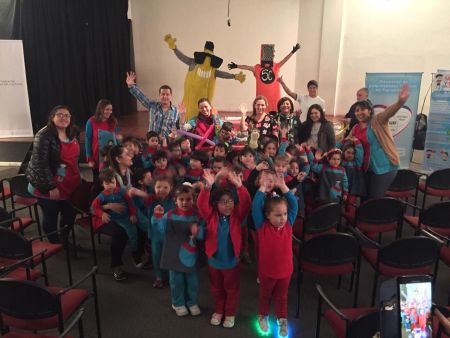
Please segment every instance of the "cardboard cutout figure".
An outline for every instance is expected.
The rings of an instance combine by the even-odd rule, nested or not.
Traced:
[[[300,49],[300,45],[298,42],[286,57],[278,63],[274,62],[274,44],[261,44],[261,51],[260,64],[253,66],[239,65],[233,62],[227,65],[230,70],[237,68],[251,71],[255,77],[256,81],[256,96],[262,95],[266,97],[269,104],[267,110],[270,111],[277,111],[277,103],[280,98],[280,85],[277,81],[279,70],[289,59],[292,55]]]
[[[189,66],[189,69],[185,79],[184,88],[184,94],[183,101],[186,108],[186,121],[198,115],[198,100],[202,98],[207,98],[211,103],[214,96],[216,78],[235,79],[242,83],[245,81],[245,74],[241,72],[237,74],[233,74],[218,70],[224,60],[214,55],[214,44],[210,41],[206,41],[203,52],[194,52],[194,58],[188,57],[179,50],[175,44],[176,40],[168,33],[164,38],[170,49],[172,49],[179,60]]]

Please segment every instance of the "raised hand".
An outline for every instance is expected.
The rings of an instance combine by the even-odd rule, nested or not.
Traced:
[[[410,88],[408,84],[406,83],[404,84],[403,84],[400,90],[398,98],[398,103],[402,105],[404,105],[408,99],[410,94]]]
[[[301,172],[297,175],[297,179],[300,183],[301,182],[305,179],[307,175],[306,172]]]
[[[210,189],[212,189],[211,188],[215,181],[215,176],[212,171],[211,169],[204,169],[203,177],[206,183],[205,188]]]
[[[314,156],[316,160],[320,161],[325,155],[326,157],[326,152],[325,154],[322,150],[318,149],[317,149],[315,153],[315,156]]]
[[[236,63],[232,62],[228,64],[228,69],[230,70],[238,68],[238,65]]]
[[[154,215],[162,216],[164,214],[164,210],[163,206],[162,206],[158,204],[158,205],[155,206],[153,212]]]
[[[291,52],[293,54],[299,50],[300,49],[300,45],[298,42],[297,44],[293,46],[293,48]]]
[[[233,171],[230,171],[228,174],[228,179],[232,184],[236,186],[236,188],[240,188],[242,185],[242,181],[240,176]]]
[[[166,34],[164,37],[164,41],[167,43],[169,48],[173,50],[177,48],[176,43],[176,39],[171,36],[171,34]]]
[[[239,110],[240,110],[242,116],[245,117],[247,113],[247,108],[245,104],[243,103],[242,102],[239,106]]]
[[[131,71],[129,72],[127,72],[126,83],[129,88],[130,88],[136,84],[136,76],[135,72]]]
[[[260,171],[269,169],[269,165],[268,163],[269,162],[263,161],[259,163],[255,167],[257,171]]]

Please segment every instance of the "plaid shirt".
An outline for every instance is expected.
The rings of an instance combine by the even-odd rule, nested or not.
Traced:
[[[129,90],[132,95],[143,104],[143,106],[149,109],[149,131],[154,131],[167,137],[169,136],[173,127],[179,130],[179,123],[180,117],[175,106],[171,105],[169,109],[164,113],[161,103],[157,101],[152,100],[145,96],[140,89],[136,86],[132,86]]]

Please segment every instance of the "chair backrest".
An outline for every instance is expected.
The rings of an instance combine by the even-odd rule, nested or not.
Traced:
[[[333,228],[337,228],[339,226],[341,218],[341,205],[338,203],[328,203],[313,210],[307,217],[304,222],[303,229],[303,234],[308,233],[319,233],[324,232]]]
[[[30,281],[23,281],[6,278],[4,279],[0,279],[0,313],[13,317],[23,319],[41,319],[50,317],[58,314],[59,304],[57,296],[52,293],[48,290],[34,282]]]
[[[33,197],[28,191],[28,182],[25,176],[26,175],[17,175],[8,179],[10,187],[11,193],[13,195],[15,195],[23,197]]]
[[[419,176],[414,171],[407,169],[402,169],[398,170],[397,174],[394,180],[388,189],[388,191],[399,192],[412,190],[417,188],[416,187],[418,182],[418,178]]]
[[[373,338],[377,332],[380,332],[380,317],[379,312],[375,310],[375,311],[363,314],[352,321],[348,324],[347,329],[346,338]]]
[[[91,200],[91,191],[93,184],[92,182],[87,182],[83,181],[75,190],[72,194],[70,198],[70,202],[74,208],[85,213],[89,213],[90,212]]]
[[[446,201],[431,205],[428,209],[423,210],[420,215],[420,224],[426,225],[431,227],[442,228],[450,228],[450,201]]]
[[[32,248],[31,243],[19,234],[11,230],[6,228],[0,227],[0,257],[3,257],[13,259],[22,259],[28,257],[32,255]]]
[[[450,189],[450,168],[446,168],[444,169],[440,169],[433,172],[430,175],[427,179],[427,185],[428,187],[442,190],[445,189]]]
[[[411,269],[429,266],[433,265],[439,257],[439,244],[433,239],[422,236],[417,236],[415,237],[411,237],[399,239],[392,242],[381,248],[380,249],[378,257],[380,263],[393,267],[402,269]]]
[[[355,237],[349,234],[339,233],[333,233],[327,234],[318,235],[309,240],[304,242],[300,256],[303,262],[308,262],[320,265],[326,265],[331,266],[354,262],[356,261],[359,255],[359,244]]]
[[[356,209],[356,223],[361,222],[375,224],[385,224],[395,222],[401,222],[405,208],[405,204],[401,201],[397,199],[388,197],[382,197],[384,198],[372,199],[365,202]]]

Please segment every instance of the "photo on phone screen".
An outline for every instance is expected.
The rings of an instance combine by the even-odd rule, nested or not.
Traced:
[[[431,281],[424,276],[424,280],[410,278],[406,277],[399,278],[399,298],[400,304],[401,334],[401,338],[423,338],[432,337],[432,290]]]

